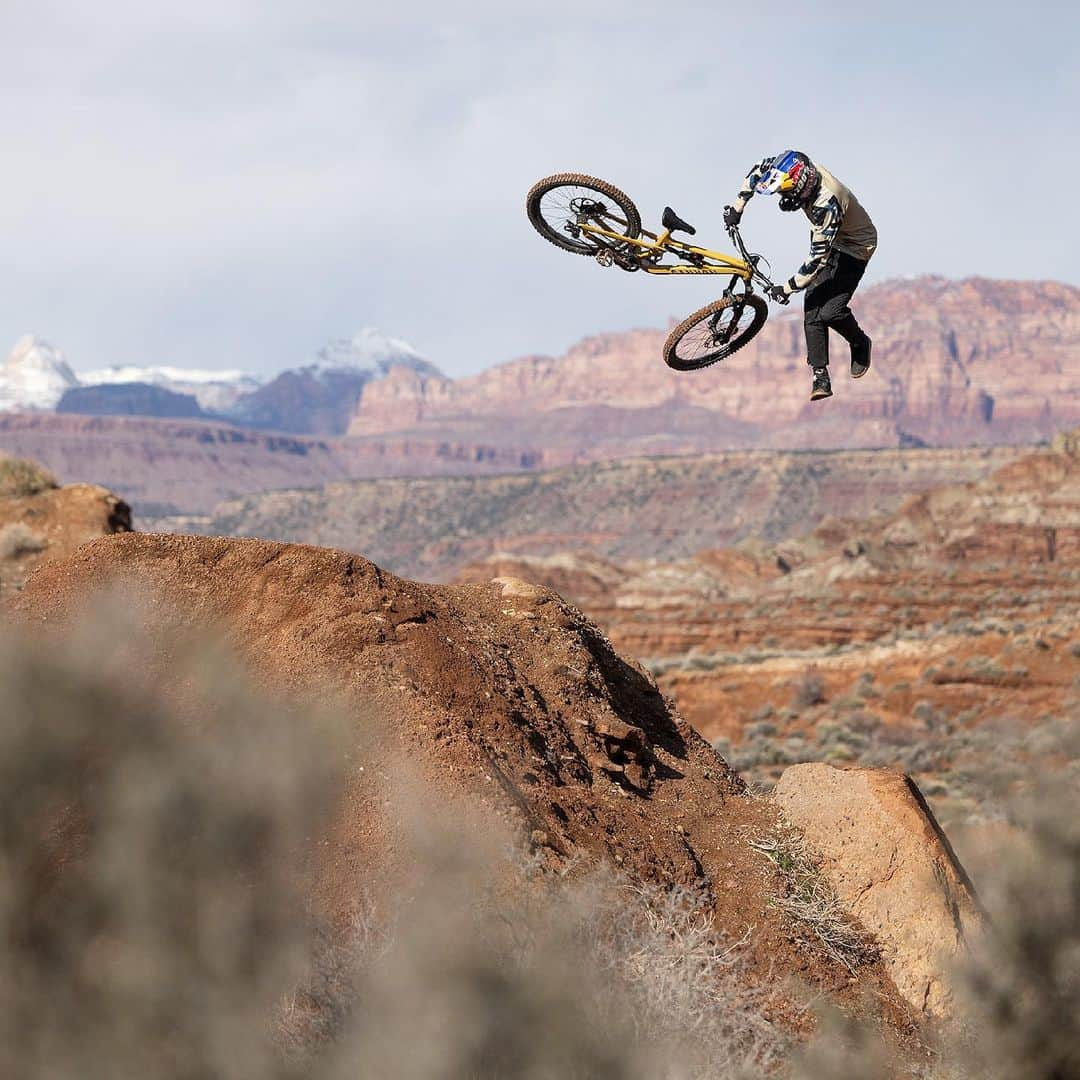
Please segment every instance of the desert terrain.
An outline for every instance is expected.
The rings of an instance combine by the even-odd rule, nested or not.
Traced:
[[[539,557],[516,556],[511,550],[463,569],[459,580],[480,580],[508,573],[554,586],[594,617],[620,649],[644,662],[698,730],[752,778],[769,786],[788,763],[809,760],[892,765],[915,775],[948,828],[1000,819],[1015,782],[1080,710],[1080,461],[1075,432],[1061,435],[1047,449],[1023,455],[974,482],[933,487],[886,513],[863,518],[830,518],[806,534],[768,543],[759,538],[681,559],[618,560],[570,552]]]
[[[922,277],[879,284],[858,293],[856,310],[875,327],[875,377],[858,382],[837,378],[838,392],[825,409],[809,403],[799,317],[787,311],[774,316],[755,339],[722,366],[691,373],[671,372],[661,361],[664,328],[647,328],[595,334],[558,356],[531,356],[495,363],[476,375],[448,378],[403,342],[362,336],[321,349],[312,363],[282,372],[263,385],[239,372],[216,384],[207,371],[120,369],[93,377],[127,381],[71,388],[76,377],[57,351],[38,339],[24,339],[0,369],[0,452],[37,460],[66,480],[103,484],[134,508],[137,517],[215,516],[218,503],[280,489],[309,488],[348,479],[549,472],[562,467],[661,456],[698,456],[757,449],[769,452],[1030,445],[1080,422],[1080,402],[1071,373],[1080,361],[1080,290],[1056,283]],[[969,478],[962,472],[940,480]]]

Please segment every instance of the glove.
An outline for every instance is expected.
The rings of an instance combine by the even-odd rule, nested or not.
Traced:
[[[767,294],[773,301],[782,305],[787,305],[790,301],[791,294],[788,293],[783,285],[772,285],[767,289]]]
[[[741,211],[735,209],[733,206],[728,205],[724,207],[723,216],[725,227],[730,228],[736,227],[740,223],[742,214]]]

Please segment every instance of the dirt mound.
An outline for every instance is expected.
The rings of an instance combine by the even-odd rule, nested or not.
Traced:
[[[935,1016],[949,1015],[953,998],[948,969],[981,921],[972,885],[916,785],[905,775],[888,769],[838,769],[823,763],[806,763],[786,769],[773,794],[789,820],[798,827],[823,860],[823,868],[838,897],[861,922],[875,934],[897,986],[913,1006]]]
[[[32,493],[0,495],[0,597],[19,590],[33,569],[42,562],[66,557],[87,541],[100,536],[131,530],[131,511],[125,502],[104,488],[88,484],[75,484],[62,487],[49,487]]]
[[[752,968],[762,980],[795,975],[819,989],[853,1002],[866,990],[896,1025],[910,1022],[882,965],[868,962],[853,980],[846,968],[809,948],[772,902],[779,887],[776,869],[747,842],[774,827],[774,810],[747,793],[740,779],[675,710],[643,669],[620,658],[595,626],[551,591],[510,578],[480,585],[428,586],[396,578],[363,558],[332,550],[245,540],[126,533],[93,541],[66,560],[39,566],[17,603],[16,611],[48,630],[62,628],[93,590],[114,579],[146,595],[158,595],[192,628],[220,622],[239,653],[267,683],[297,690],[344,693],[362,730],[377,712],[389,723],[394,751],[404,751],[421,779],[422,791],[447,813],[509,820],[543,860],[559,867],[579,858],[607,860],[637,879],[664,884],[683,883],[704,889],[717,927],[735,940],[747,938]],[[398,828],[385,807],[388,778],[369,739],[353,757],[355,772],[332,834],[322,839],[318,903],[333,919],[348,920],[359,884],[396,859]]]

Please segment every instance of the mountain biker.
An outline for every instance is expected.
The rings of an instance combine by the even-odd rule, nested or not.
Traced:
[[[729,228],[738,224],[746,205],[755,192],[768,195],[780,193],[780,209],[787,211],[802,210],[811,223],[811,247],[809,257],[784,285],[775,285],[768,291],[771,299],[786,305],[793,293],[805,289],[804,322],[808,360],[814,374],[810,401],[831,397],[828,329],[833,329],[850,343],[852,377],[860,378],[870,369],[872,344],[848,306],[877,244],[877,229],[853,193],[829,172],[800,151],[789,150],[772,158],[765,158],[749,172],[733,204],[724,208],[724,222]]]

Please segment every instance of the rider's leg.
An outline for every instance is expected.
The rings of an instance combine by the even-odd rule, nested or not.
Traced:
[[[822,316],[822,312],[831,295],[831,266],[825,266],[822,271],[822,277],[817,278],[806,293],[804,303],[804,327],[807,345],[807,361],[814,372],[810,400],[815,401],[832,395],[828,371],[829,353],[828,328]]]
[[[806,291],[804,302],[804,329],[807,347],[807,364],[813,368],[827,368],[829,361],[828,327],[824,314],[826,306],[832,298],[832,285],[834,268],[831,259]]]
[[[836,260],[836,267],[829,296],[822,305],[820,317],[826,326],[834,330],[848,341],[851,351],[851,374],[856,377],[863,375],[869,369],[871,341],[858,323],[849,306],[851,299],[865,272],[867,263],[844,252],[834,252],[831,258]]]

